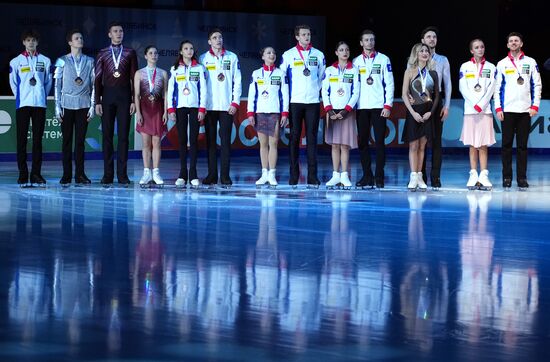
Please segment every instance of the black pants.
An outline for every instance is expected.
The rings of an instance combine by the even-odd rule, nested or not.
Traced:
[[[371,166],[371,158],[369,148],[370,134],[371,126],[373,127],[374,131],[376,150],[376,165],[375,176],[377,180],[384,181],[385,152],[386,118],[381,116],[382,109],[362,109],[357,111],[357,124],[359,140],[359,148],[363,173],[363,177],[364,177],[371,181],[373,177]]]
[[[182,108],[184,107],[176,109],[176,126],[178,134],[179,143],[180,169],[179,178],[186,180],[198,179],[196,166],[197,162],[197,143],[200,125],[198,119],[198,108]],[[189,126],[189,150],[190,160],[189,173],[188,175],[187,162],[187,150],[188,132],[187,134],[188,124]]]
[[[433,184],[435,180],[440,179],[441,170],[442,162],[442,136],[443,126],[444,122],[441,121],[441,116],[440,116],[444,101],[444,95],[439,104],[436,108],[435,114],[432,117],[432,131],[433,131],[431,143],[431,150],[432,154],[431,161],[431,170],[430,175],[431,183]],[[422,172],[424,181],[427,182],[426,165],[426,153],[425,154],[422,167]],[[425,148],[425,152],[427,153],[427,148]]]
[[[231,135],[233,120],[233,116],[225,111],[208,111],[205,118],[205,129],[207,145],[208,161],[208,174],[207,178],[217,182],[218,177],[217,164],[217,122],[219,119],[220,125],[221,153],[221,171],[220,176],[222,183],[230,181],[229,173],[230,169]]]
[[[31,175],[40,175],[41,171],[42,155],[42,140],[44,132],[46,108],[38,107],[21,107],[16,110],[16,122],[17,144],[17,162],[20,175],[24,177],[28,177],[27,155],[27,137],[31,120],[32,118],[32,138],[33,142],[32,149],[32,160]]]
[[[75,177],[84,176],[84,164],[85,138],[88,126],[87,117],[88,108],[75,110],[64,109],[63,114],[63,120],[61,127],[63,138],[62,144],[63,176],[70,178],[72,177],[72,158],[73,130],[74,132],[74,148],[75,170]]]
[[[531,123],[531,118],[528,113],[518,113],[504,112],[504,120],[502,123],[502,161],[503,169],[502,173],[504,179],[512,179],[513,174],[512,167],[512,151],[514,136],[516,136],[516,148],[517,146],[516,162],[517,180],[527,179],[527,151],[528,141]]]
[[[299,146],[301,138],[302,126],[302,119],[305,123],[307,148],[308,172],[308,183],[318,183],[317,172],[317,142],[320,114],[320,103],[314,103],[312,104],[290,103],[290,142],[289,146],[290,168],[290,173],[289,184],[293,185],[298,183],[300,173],[299,166]]]
[[[114,165],[113,158],[114,148],[113,143],[115,119],[116,117],[118,142],[117,145],[117,175],[119,182],[128,178],[127,173],[127,166],[129,142],[129,135],[131,119],[130,110],[131,98],[130,89],[105,88],[102,100],[103,113],[102,118],[102,142],[104,162],[104,177],[109,180],[114,179]]]

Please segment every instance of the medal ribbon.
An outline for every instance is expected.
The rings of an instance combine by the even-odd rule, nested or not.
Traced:
[[[372,74],[373,65],[376,57],[377,56],[377,52],[376,51],[374,57],[371,58],[370,56],[365,56],[364,52],[363,55],[363,59],[365,66],[369,71],[369,76],[366,78],[370,78]],[[370,68],[367,67],[367,63],[365,59],[366,58],[372,59],[370,62]]]
[[[82,54],[79,61],[77,64],[76,58],[71,54],[71,58],[74,64],[77,77],[78,78],[79,78],[82,70]]]
[[[419,68],[418,67],[418,72],[421,82],[422,88],[422,92],[423,94],[427,94],[426,92],[427,76],[427,72],[425,66],[422,70]],[[424,77],[423,75],[424,73]]]
[[[303,55],[302,54],[301,50],[297,45],[297,49],[301,58],[304,63],[305,70],[306,69],[308,69],[306,60],[305,60]],[[307,55],[307,59],[309,60],[309,56],[311,51],[311,48],[310,48]]]
[[[118,57],[115,57],[113,46],[112,45],[110,46],[113,62],[115,66],[115,70],[118,71],[123,51],[123,47],[121,44],[120,50],[120,54],[119,52]]]
[[[149,87],[150,92],[152,95],[154,88],[157,71],[156,66],[153,71],[152,79],[151,77],[151,73],[149,68],[147,68],[147,72]]]

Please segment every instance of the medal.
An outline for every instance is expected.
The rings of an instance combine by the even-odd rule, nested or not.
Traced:
[[[80,76],[82,71],[82,55],[80,58],[78,62],[77,62],[75,57],[72,54],[70,55],[75,67],[75,71],[77,76],[75,79],[75,83],[79,86],[83,84],[83,80]]]
[[[31,56],[30,59],[30,61],[26,55],[27,59],[30,69],[31,67],[32,76],[29,82],[31,86],[35,86],[37,82],[35,76],[35,72],[37,60],[37,55],[33,56]]]
[[[307,68],[306,67],[303,71],[304,76],[310,76],[311,73],[309,69]]]
[[[149,101],[154,102],[156,98],[155,95],[151,94],[150,93],[149,98],[148,96]]]
[[[268,98],[269,97],[269,93],[265,90],[262,92],[262,96],[265,98]]]
[[[474,90],[477,92],[480,92],[482,88],[479,83],[474,86]]]
[[[427,93],[423,92],[422,91],[421,96],[422,100],[425,102],[427,102],[431,100],[430,96]]]
[[[341,88],[337,90],[337,94],[340,96],[344,96],[345,92],[343,88]]]
[[[112,59],[115,67],[115,71],[113,74],[113,75],[115,78],[119,78],[121,75],[122,74],[118,71],[123,51],[123,47],[121,44],[120,51],[120,52],[116,58],[114,52],[112,45],[110,48],[112,56]]]
[[[374,82],[373,78],[370,76],[367,78],[367,83],[368,85],[372,85]]]
[[[519,85],[523,85],[524,83],[524,78],[520,76],[519,77],[517,80],[517,84]]]
[[[365,68],[369,71],[369,75],[366,81],[368,85],[372,85],[374,82],[374,80],[371,75],[372,74],[373,64],[378,53],[376,51],[374,54],[374,57],[366,56],[363,52],[363,59],[365,66]],[[367,58],[370,60],[370,68],[367,67],[366,57]]]
[[[190,93],[189,87],[188,89],[186,86],[183,90],[183,94],[185,95],[189,95]]]
[[[217,77],[218,81],[223,82],[225,79],[225,75],[223,73],[219,73]]]

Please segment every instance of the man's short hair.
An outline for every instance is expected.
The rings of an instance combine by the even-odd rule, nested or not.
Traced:
[[[28,38],[33,38],[37,40],[38,42],[40,39],[40,35],[36,30],[32,29],[25,29],[21,34],[21,41],[23,41],[27,39]]]
[[[431,31],[435,33],[437,37],[438,35],[439,37],[439,29],[437,27],[433,26],[429,26],[422,30],[421,35],[421,39],[423,39],[426,34]]]

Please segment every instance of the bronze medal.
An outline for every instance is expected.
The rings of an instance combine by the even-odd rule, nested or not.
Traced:
[[[190,89],[186,87],[183,89],[183,94],[187,96],[188,95],[190,94]]]
[[[225,79],[225,75],[223,73],[219,73],[217,77],[218,81],[223,82]]]
[[[345,95],[345,90],[342,88],[341,88],[337,90],[337,94],[341,97]]]
[[[148,96],[149,101],[154,102],[156,98],[155,95],[151,94]]]
[[[480,92],[482,88],[479,83],[474,86],[474,90],[477,92]]]
[[[310,76],[311,72],[308,68],[305,68],[303,71],[304,76]]]
[[[367,83],[368,85],[372,85],[374,82],[373,78],[370,76],[367,78]]]
[[[29,81],[29,82],[31,86],[35,86],[37,82],[35,78],[33,76]]]
[[[114,74],[113,72],[113,76],[116,78],[118,78],[122,75],[121,74],[118,70],[115,70]]]
[[[517,84],[519,85],[523,85],[524,83],[524,78],[520,76],[519,77],[517,80]]]
[[[262,96],[265,98],[268,98],[269,97],[269,93],[265,90],[262,92]]]
[[[81,77],[77,77],[75,80],[75,83],[80,86],[81,85],[83,84],[83,79]]]

